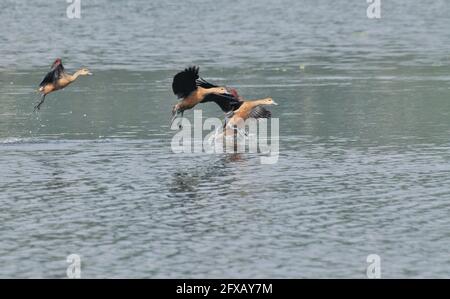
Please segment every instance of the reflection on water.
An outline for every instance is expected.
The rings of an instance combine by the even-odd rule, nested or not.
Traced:
[[[445,0],[426,3],[383,2],[382,20],[367,20],[365,1],[335,5],[337,1],[263,1],[243,3],[234,0],[207,7],[213,11],[199,18],[196,12],[205,5],[191,0],[180,6],[178,2],[121,1],[109,2],[98,0],[83,4],[82,21],[66,24],[64,2],[6,0],[0,3],[0,28],[10,28],[0,31],[0,139],[0,277],[65,277],[67,254],[79,254],[82,259],[82,277],[243,277],[247,278],[348,277],[365,278],[367,254],[380,254],[383,277],[449,277],[450,155],[450,67],[447,47],[449,19]],[[280,105],[270,109],[280,120],[280,157],[275,165],[261,165],[260,154],[175,154],[171,152],[170,110],[176,100],[171,91],[171,76],[189,63],[200,63],[205,79],[235,87],[247,98],[273,97]],[[36,87],[55,56],[62,56],[69,71],[86,64],[95,74],[49,96],[40,113],[33,114]],[[204,116],[222,117],[219,107],[207,104],[201,106]]]
[[[230,163],[242,162],[244,160],[243,155],[234,153],[235,154],[226,154],[213,156],[213,160],[205,164],[195,165],[190,169],[175,172],[173,175],[173,179],[169,185],[169,189],[172,193],[181,195],[181,197],[186,195],[195,197],[197,191],[201,190],[202,193],[207,192],[207,188],[218,188],[222,192],[218,195],[224,196],[228,187],[230,187],[233,183],[233,179],[230,177],[236,175],[236,170],[234,165],[230,165]]]

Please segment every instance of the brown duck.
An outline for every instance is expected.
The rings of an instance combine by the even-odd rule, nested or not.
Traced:
[[[235,110],[242,104],[242,100],[238,97],[235,94],[225,87],[221,87],[210,83],[199,77],[199,68],[194,66],[195,67],[190,67],[175,75],[173,80],[172,87],[174,93],[181,101],[172,107],[172,122],[180,115],[182,117],[185,110],[191,109],[200,103],[215,102],[225,113]]]
[[[270,98],[259,99],[257,100],[243,101],[238,109],[227,114],[227,118],[224,125],[224,134],[227,136],[231,135],[235,133],[235,129],[241,127],[244,121],[250,118],[258,119],[271,117],[271,112],[262,106],[271,105],[278,105],[273,99],[269,97]]]
[[[39,91],[42,95],[40,102],[35,106],[35,111],[40,109],[41,105],[44,103],[46,95],[50,93],[64,88],[73,82],[78,79],[79,76],[92,75],[92,73],[86,68],[82,68],[77,71],[72,75],[67,73],[63,67],[61,59],[57,58],[52,65],[50,70],[39,85],[40,86]]]

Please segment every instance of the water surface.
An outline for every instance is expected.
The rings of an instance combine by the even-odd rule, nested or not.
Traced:
[[[369,20],[366,16],[366,1],[259,1],[183,1],[82,1],[82,20],[70,20],[65,17],[66,2],[3,0],[0,5],[0,277],[66,277],[66,256],[75,252],[82,257],[82,277],[191,278],[241,278],[366,277],[366,256],[376,253],[381,257],[383,277],[448,277],[450,272],[450,140],[450,102],[449,9],[446,1],[383,1],[381,20]],[[179,70],[193,63],[201,65],[202,76],[214,82],[235,87],[247,98],[271,96],[281,105],[271,108],[274,116],[280,118],[280,156],[277,165],[261,165],[259,154],[174,154],[171,150],[170,110],[176,99],[171,93],[171,77]],[[37,86],[55,57],[62,57],[68,71],[86,65],[95,73],[48,97],[40,113],[33,114]],[[203,115],[221,117],[221,110],[213,105],[202,105]]]

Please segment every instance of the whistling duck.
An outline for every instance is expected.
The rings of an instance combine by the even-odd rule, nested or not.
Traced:
[[[173,80],[172,87],[174,93],[181,101],[172,107],[172,124],[179,114],[182,116],[185,110],[191,109],[199,103],[214,102],[219,105],[224,112],[229,112],[237,109],[242,103],[241,99],[238,97],[236,91],[230,92],[226,87],[220,87],[210,83],[199,77],[199,68],[194,66],[195,67],[190,67],[175,75]]]
[[[263,99],[254,100],[248,101],[243,101],[239,108],[227,114],[227,119],[224,126],[226,136],[229,135],[230,131],[231,133],[235,127],[240,125],[244,121],[249,118],[253,118],[257,119],[264,118],[271,118],[271,112],[263,107],[263,105],[279,105],[271,98],[265,98]]]
[[[86,68],[82,68],[77,71],[72,75],[66,73],[60,58],[57,58],[52,65],[50,70],[39,85],[40,86],[39,91],[42,95],[40,102],[35,106],[35,110],[39,110],[41,105],[44,103],[46,95],[54,91],[62,89],[76,80],[79,76],[92,75],[92,73]]]

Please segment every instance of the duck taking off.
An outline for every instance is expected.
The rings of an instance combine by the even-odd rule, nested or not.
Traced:
[[[42,104],[44,103],[46,95],[54,91],[62,89],[76,80],[79,76],[92,75],[92,73],[86,68],[82,68],[77,71],[73,74],[69,74],[65,71],[64,67],[60,58],[57,58],[52,65],[50,70],[44,78],[40,84],[39,91],[42,95],[40,102],[36,105],[34,111],[39,110]]]
[[[199,67],[190,67],[175,75],[173,79],[172,88],[174,93],[181,101],[173,106],[171,124],[176,119],[178,115],[182,116],[185,110],[191,109],[200,103],[215,102],[226,113],[237,109],[242,103],[241,99],[235,95],[238,94],[230,92],[226,87],[220,87],[210,83],[199,77]]]
[[[227,119],[224,126],[225,132],[227,136],[230,132],[230,131],[242,124],[242,122],[250,118],[258,119],[271,117],[271,112],[262,106],[267,105],[279,105],[271,98],[266,98],[262,99],[247,101],[243,101],[238,109],[227,114]]]

